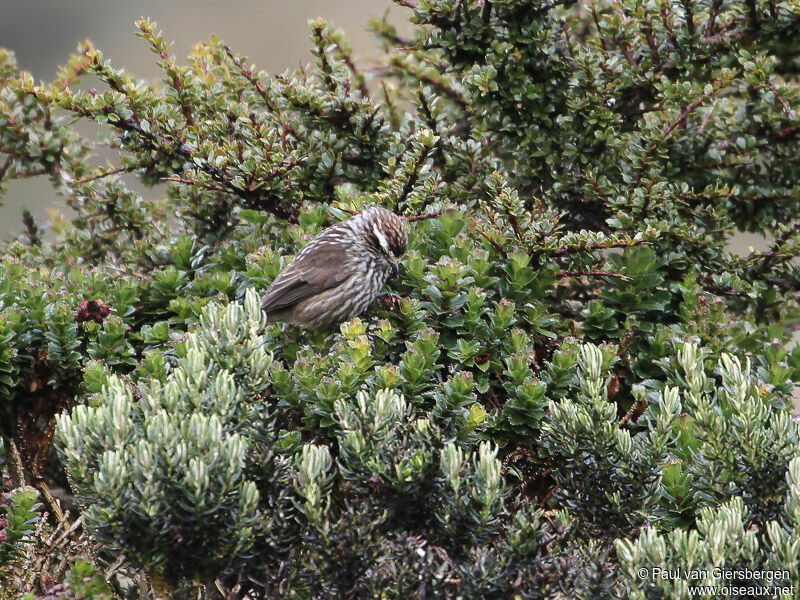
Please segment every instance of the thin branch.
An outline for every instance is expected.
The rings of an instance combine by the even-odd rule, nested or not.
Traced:
[[[0,180],[1,182],[10,166],[12,158],[12,154],[7,154],[7,155],[3,163],[0,167]]]
[[[477,230],[477,233],[486,240],[497,250],[498,250],[505,259],[508,259],[508,255],[504,248],[497,242],[491,238],[484,232],[480,230]]]
[[[584,276],[601,277],[608,277],[620,279],[624,281],[632,281],[631,277],[617,273],[599,270],[594,271],[563,271],[555,273],[555,276],[560,278],[565,277],[580,277]]]
[[[268,109],[273,112],[276,110],[272,101],[269,97],[266,91],[259,81],[247,67],[243,65],[241,61],[235,56],[229,46],[223,45],[224,49],[231,60],[238,69],[244,78],[253,86],[264,101]]]
[[[414,163],[413,168],[401,190],[399,195],[396,200],[396,204],[399,205],[406,200],[408,196],[412,191],[418,180],[420,171],[425,162],[439,144],[435,144],[433,148],[427,146],[423,148],[418,159]]]
[[[594,22],[596,27],[601,48],[607,56],[607,47],[600,23],[599,17],[596,9],[596,5],[593,3],[591,7],[592,14]]]
[[[265,176],[266,181],[270,181],[276,177],[284,174],[295,167],[309,159],[307,155],[306,155],[296,159],[292,161],[287,162],[283,162],[277,167],[272,171]]]
[[[36,489],[39,491],[54,517],[59,522],[64,520],[64,514],[59,504],[52,494],[46,482],[42,479],[36,482]]]
[[[777,132],[772,138],[773,140],[778,141],[785,139],[792,136],[800,131],[800,125],[793,126],[787,127]]]
[[[651,59],[654,66],[660,67],[661,61],[654,35],[652,23],[649,17],[645,15],[644,20],[644,25],[642,29],[646,39],[651,55]]]
[[[624,57],[630,65],[634,70],[638,70],[639,66],[631,52],[632,46],[626,42],[624,44],[622,39],[618,39],[617,41]]]
[[[759,262],[751,267],[752,271],[758,266],[758,273],[767,273],[777,262],[785,262],[795,257],[791,254],[781,253],[780,249],[782,245],[786,244],[792,237],[800,233],[800,223],[795,223],[781,234],[770,246],[769,250],[762,252],[754,252],[743,259],[748,262]]]
[[[180,183],[190,185],[200,186],[205,188],[223,193],[231,193],[229,190],[221,186],[205,182],[198,181],[190,179],[175,177],[162,177],[161,180],[166,181]]]
[[[75,180],[73,183],[76,185],[84,184],[93,181],[114,175],[123,172],[130,172],[136,169],[136,167],[128,166],[130,167],[120,167],[107,171],[103,172],[99,174]]]
[[[714,98],[712,105],[704,117],[701,123],[696,132],[698,134],[702,133],[710,119],[718,102],[718,98]]]
[[[705,93],[699,97],[681,113],[681,115],[676,119],[661,133],[660,138],[654,141],[647,150],[642,158],[638,174],[634,180],[637,185],[640,181],[648,159],[660,144],[663,141],[680,125],[686,120],[689,115],[696,109],[707,99],[712,95],[717,92],[721,84],[716,85],[711,92]]]
[[[177,68],[170,58],[165,49],[162,48],[157,50],[165,65],[165,69],[171,78],[171,84],[177,95],[180,106],[187,126],[193,126],[195,122],[192,112],[191,105],[188,100],[186,93]],[[154,48],[159,48],[157,44],[152,44]]]
[[[369,92],[364,79],[363,75],[362,75],[352,59],[352,56],[344,51],[338,43],[337,45],[345,63],[348,67],[356,80],[362,97],[365,98],[369,98]]]
[[[504,206],[505,212],[516,238],[521,242],[524,242],[524,238],[516,215],[510,210],[508,206]]]
[[[726,168],[738,166],[748,166],[756,164],[756,161],[733,161],[729,162],[719,161],[720,162],[701,163],[696,166],[699,168]]]
[[[457,90],[443,82],[435,79],[430,76],[420,73],[414,71],[402,62],[398,60],[391,60],[391,67],[413,78],[424,84],[428,85],[435,89],[459,105],[459,107],[468,114],[472,115],[472,110],[470,102]],[[392,74],[392,69],[390,68],[387,73]]]
[[[50,169],[46,167],[24,171],[20,171],[15,174],[15,177],[20,178],[34,177],[46,174],[50,172]]]
[[[430,219],[435,218],[441,215],[443,211],[441,210],[421,215],[412,216],[404,218],[408,221],[412,222]]]
[[[345,208],[341,206],[335,205],[335,208],[344,212],[351,215],[355,215],[358,214],[358,211],[353,210]]]
[[[778,92],[775,85],[771,81],[767,80],[768,85],[775,96],[781,104],[785,113],[790,116],[794,116],[794,111],[790,108],[786,102]]]
[[[718,295],[733,297],[745,297],[748,295],[744,292],[739,291],[732,289],[734,288],[720,286],[713,284],[701,284],[704,290],[705,290]]]
[[[706,24],[705,33],[706,38],[713,36],[715,29],[715,22],[716,18],[719,13],[720,5],[721,7],[722,0],[713,0],[709,9],[708,19]]]
[[[681,44],[679,43],[676,35],[670,23],[669,18],[670,14],[666,6],[662,6],[660,13],[661,15],[662,22],[670,40],[672,42],[673,48],[676,52],[681,52],[682,48]]]
[[[629,242],[625,241],[613,242],[603,242],[597,243],[581,244],[574,246],[568,246],[557,249],[550,254],[550,256],[558,257],[577,252],[600,250],[607,249],[632,247],[644,243],[649,240],[642,239]]]
[[[744,37],[749,34],[747,32],[738,30],[722,32],[712,36],[707,36],[701,39],[701,43],[711,46],[719,44],[726,41],[735,41]]]
[[[69,536],[75,532],[79,528],[83,525],[84,515],[80,515],[72,524],[67,531],[66,531],[58,538],[54,544],[55,547],[59,547],[64,541]]]
[[[11,437],[3,436],[3,444],[10,456],[10,461],[8,462],[9,472],[12,488],[21,487],[27,485],[25,474],[25,470],[19,450],[14,441]]]

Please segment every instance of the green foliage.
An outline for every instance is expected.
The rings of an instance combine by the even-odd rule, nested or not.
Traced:
[[[40,517],[39,510],[41,505],[37,504],[38,496],[35,490],[20,488],[0,498],[0,583],[7,584],[16,569],[18,569],[25,554],[23,549],[25,545],[32,542],[32,534],[36,528],[36,524]]]
[[[193,334],[182,344],[181,355],[165,383],[156,378],[140,384],[139,401],[134,401],[133,391],[114,374],[107,379],[95,407],[77,406],[70,415],[59,419],[59,437],[66,466],[75,490],[80,494],[87,521],[97,528],[96,535],[113,548],[137,548],[137,557],[142,563],[160,568],[170,557],[167,572],[184,577],[218,568],[248,550],[257,513],[259,479],[281,471],[280,461],[258,465],[269,458],[246,433],[252,429],[261,440],[273,435],[267,410],[255,395],[264,389],[263,379],[272,360],[255,333],[265,322],[253,292],[248,295],[246,322],[239,304],[231,304],[227,311],[206,310],[201,317],[202,334]],[[245,466],[246,453],[254,453],[253,464]],[[178,549],[173,546],[176,539],[184,540]]]
[[[65,578],[64,582],[52,587],[42,596],[36,596],[32,593],[24,595],[22,600],[110,600],[114,597],[103,575],[93,565],[85,561],[77,561],[70,569]]]
[[[800,578],[795,552],[800,539],[798,535],[798,500],[800,496],[800,459],[794,458],[786,473],[784,507],[782,517],[754,527],[753,521],[760,521],[760,515],[753,515],[739,496],[714,508],[706,507],[700,509],[696,530],[677,529],[668,533],[661,533],[654,529],[644,530],[636,540],[618,540],[617,548],[621,569],[632,584],[631,598],[673,598],[680,600],[699,595],[690,591],[690,586],[737,586],[742,594],[765,595],[785,599],[795,597]],[[652,571],[653,566],[686,574],[676,577],[663,577]],[[741,576],[748,570],[761,572],[761,576]],[[712,597],[709,588],[701,597]]]
[[[615,405],[608,401],[607,383],[602,375],[610,366],[614,358],[600,348],[587,345],[582,348],[578,360],[578,393],[574,399],[566,398],[550,404],[548,418],[542,428],[541,445],[552,459],[555,479],[558,484],[556,496],[571,512],[581,517],[581,526],[594,531],[596,535],[639,526],[659,502],[660,470],[668,455],[681,405],[675,390],[664,390],[648,418],[648,433],[634,436],[627,430],[618,427]],[[598,481],[607,482],[602,486],[597,486]]]
[[[159,83],[141,81],[85,42],[52,83],[37,85],[4,50],[0,55],[0,181],[45,173],[77,217],[37,225],[28,214],[0,263],[0,432],[11,482],[53,483],[64,467],[104,568],[128,562],[151,579],[135,581],[136,593],[302,598],[349,597],[658,597],[679,594],[678,583],[635,578],[641,566],[785,566],[795,545],[798,426],[790,416],[793,388],[800,379],[800,349],[789,341],[800,318],[800,194],[797,2],[681,0],[568,2],[409,1],[414,28],[406,39],[385,21],[372,24],[382,48],[382,69],[360,71],[341,32],[319,19],[310,23],[313,65],[275,76],[259,71],[215,37],[196,45],[182,65],[151,21],[136,23],[164,75]],[[410,243],[391,295],[333,333],[264,322],[256,298],[306,242],[325,227],[369,205],[384,205],[405,217]],[[89,144],[73,127],[73,119],[93,120],[119,160],[96,169]],[[736,256],[727,244],[739,229],[766,236],[767,249]],[[131,178],[154,189],[147,200],[127,187]],[[54,429],[60,463],[54,465],[49,443]],[[83,75],[97,79],[96,90],[81,87]]]
[[[297,433],[278,429],[279,409],[290,394],[273,395],[287,372],[266,348],[275,342],[270,338],[256,293],[248,291],[244,305],[210,306],[202,313],[198,329],[181,344],[175,364],[164,382],[158,377],[139,380],[140,400],[134,402],[133,389],[111,374],[91,406],[80,406],[58,420],[59,448],[93,534],[110,548],[124,549],[129,556],[179,587],[213,585],[213,577],[226,581],[225,573],[256,574],[264,565],[296,564],[293,574],[273,573],[274,580],[255,584],[254,590],[265,595],[287,583],[309,591],[313,597],[336,595],[355,586],[366,598],[390,585],[396,590],[425,589],[442,598],[456,592],[474,597],[511,591],[508,581],[522,577],[526,586],[547,589],[549,576],[566,568],[546,555],[559,546],[541,512],[527,508],[511,515],[503,504],[506,495],[497,448],[485,440],[474,450],[443,438],[435,417],[424,417],[396,391],[382,387],[373,393],[341,391],[342,381],[350,382],[360,366],[374,368],[375,387],[381,374],[358,321],[341,326],[346,347],[333,361],[344,378],[321,380],[315,369],[328,367],[320,361],[307,363],[308,385],[293,393],[312,406],[331,408],[322,424],[332,437],[326,444],[303,442]],[[447,400],[469,388],[470,379],[456,378],[442,390],[432,415],[449,416],[452,409],[464,420],[462,402]],[[383,565],[388,561],[407,561],[413,555],[426,571],[440,572],[439,581],[424,579],[412,564]],[[599,559],[571,550],[571,569]],[[427,351],[432,341],[423,334],[418,349]],[[320,397],[309,396],[318,386]],[[531,544],[531,535],[543,544]]]

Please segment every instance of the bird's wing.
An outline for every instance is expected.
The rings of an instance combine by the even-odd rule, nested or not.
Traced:
[[[288,308],[308,298],[340,284],[355,273],[355,269],[347,257],[341,244],[326,244],[309,253],[301,252],[273,282],[267,290],[262,300],[261,307],[268,312]]]

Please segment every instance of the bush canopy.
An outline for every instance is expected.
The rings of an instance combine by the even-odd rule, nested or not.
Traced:
[[[164,77],[149,83],[112,64],[87,41],[49,83],[37,83],[0,49],[0,181],[46,175],[71,213],[40,224],[26,211],[19,233],[4,245],[0,265],[0,428],[5,494],[0,510],[0,588],[33,598],[610,598],[726,597],[796,597],[800,588],[800,429],[791,415],[793,386],[800,380],[800,350],[790,339],[800,320],[800,84],[800,2],[772,0],[400,0],[414,25],[407,37],[383,19],[370,25],[381,48],[379,65],[360,66],[341,32],[320,19],[309,22],[314,63],[279,75],[264,73],[216,36],[195,46],[186,60],[176,60],[154,22],[140,20],[137,33],[152,49]],[[264,320],[258,296],[304,244],[323,228],[375,204],[404,216],[410,240],[400,273],[369,313],[327,333]],[[93,121],[116,159],[101,167],[78,121]],[[735,254],[728,243],[741,230],[766,237],[766,250]],[[706,591],[692,589],[698,573]]]

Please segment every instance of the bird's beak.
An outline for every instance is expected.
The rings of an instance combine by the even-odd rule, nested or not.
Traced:
[[[392,272],[391,273],[391,277],[398,277],[399,275],[399,263],[397,262],[392,262],[391,265]]]

